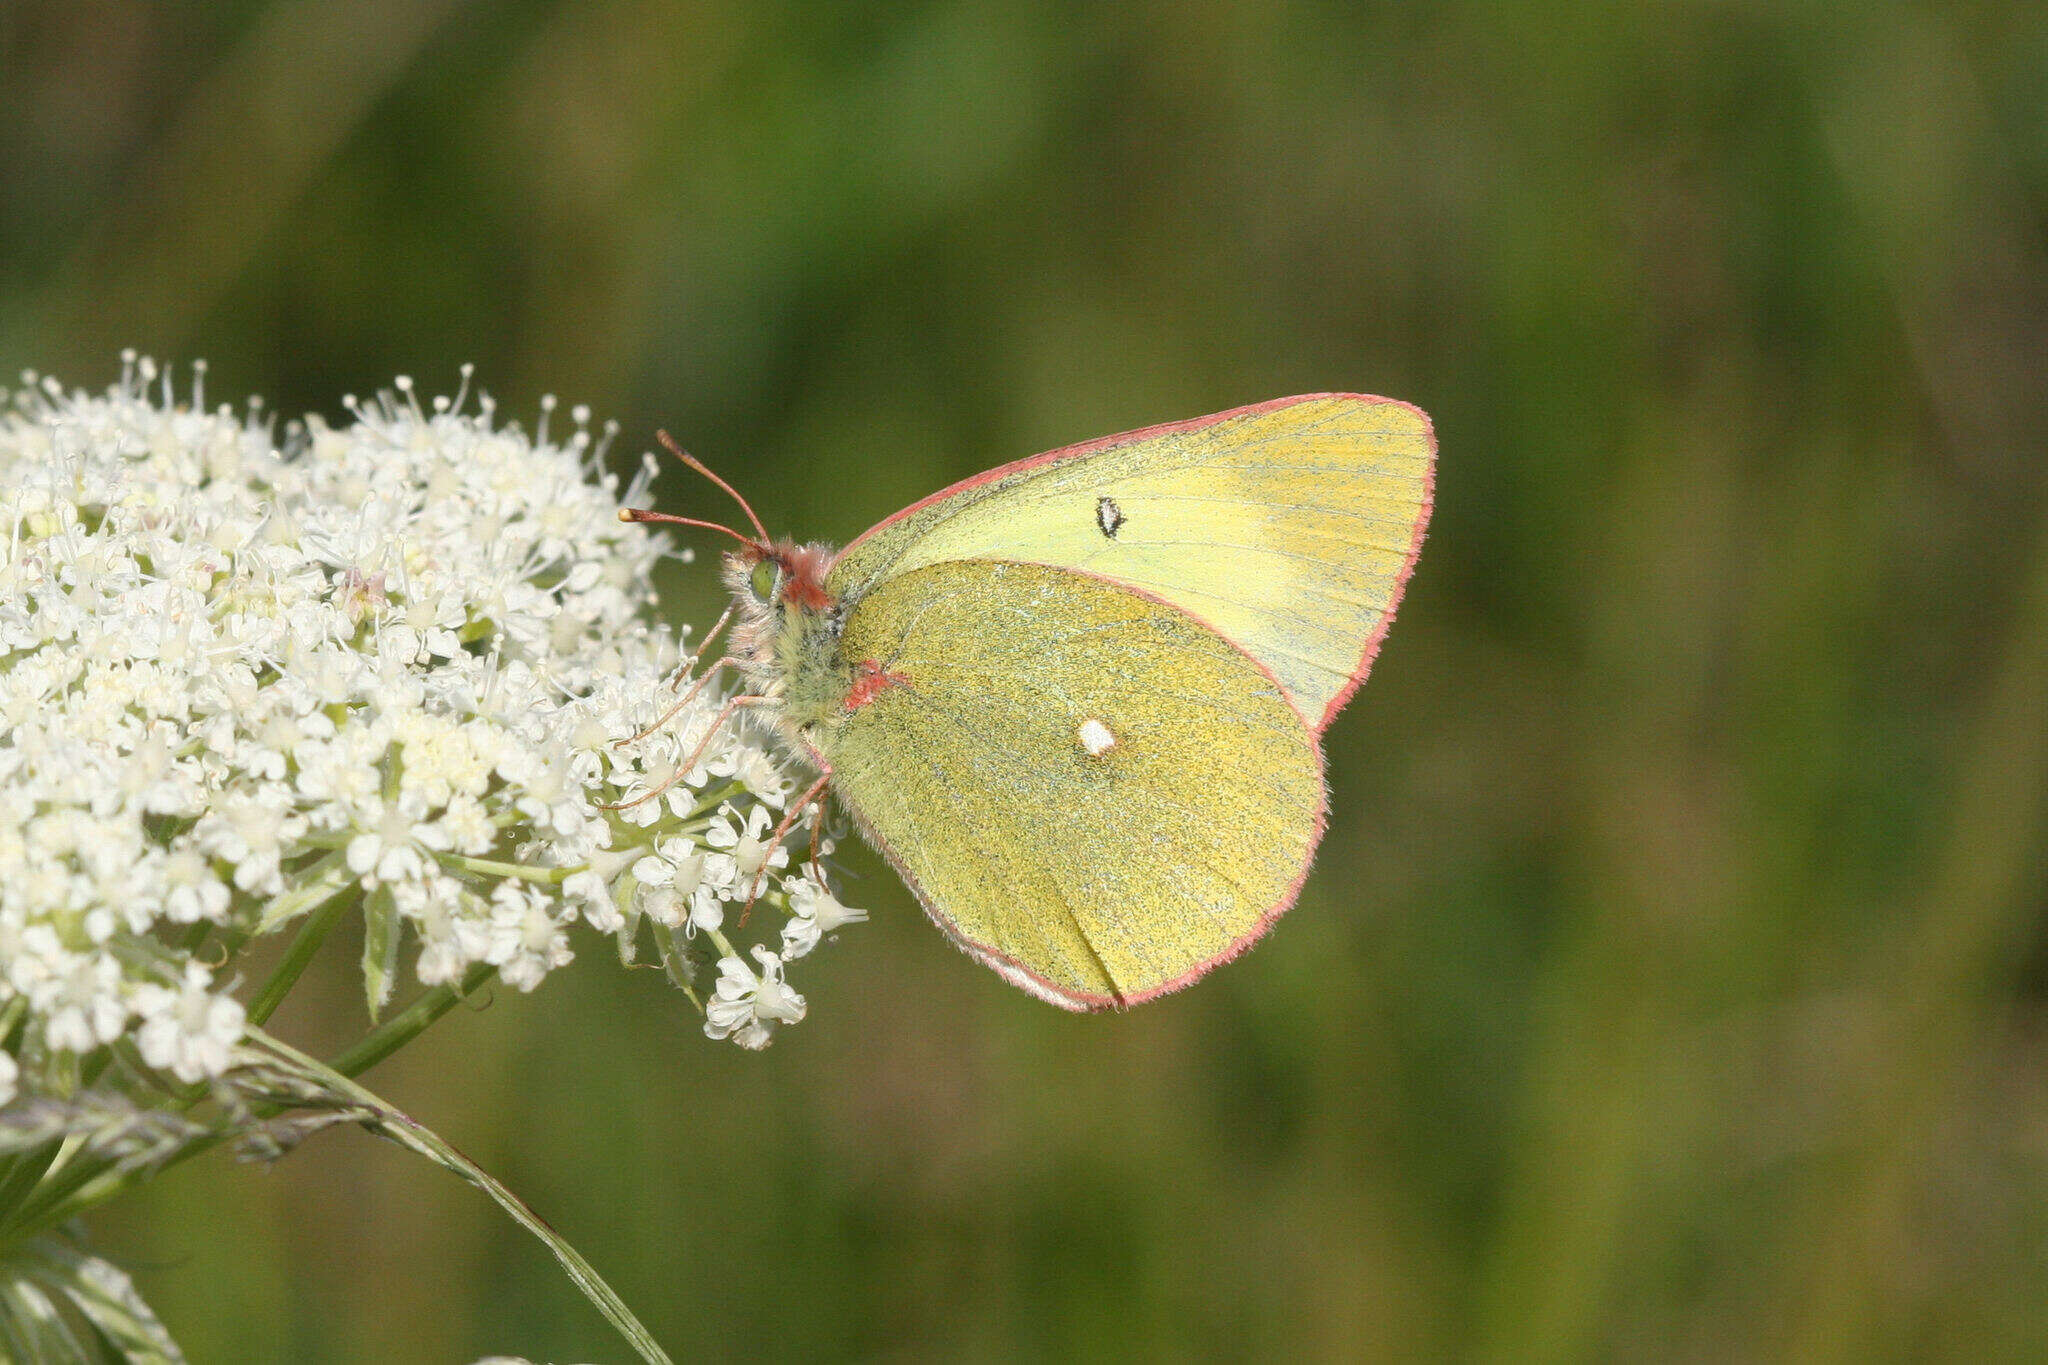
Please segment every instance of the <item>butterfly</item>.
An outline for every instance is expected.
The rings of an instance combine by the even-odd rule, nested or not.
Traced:
[[[759,709],[818,776],[773,833],[778,844],[828,789],[938,924],[966,952],[1031,994],[1076,1011],[1128,1006],[1182,987],[1246,949],[1296,901],[1328,816],[1320,736],[1369,671],[1417,559],[1431,510],[1436,443],[1428,416],[1410,404],[1368,395],[1314,393],[1115,435],[1004,465],[951,486],[885,519],[842,549],[771,538],[740,494],[661,433],[664,445],[740,503],[754,532],[643,509],[623,509],[621,519],[712,528],[740,542],[723,560],[733,602],[698,651],[730,624],[729,650],[698,678],[698,689],[728,668],[741,679],[685,772],[730,716]]]

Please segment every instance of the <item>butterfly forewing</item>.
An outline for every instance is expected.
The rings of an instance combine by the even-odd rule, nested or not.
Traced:
[[[881,524],[843,551],[830,576],[832,591],[855,603],[897,575],[936,563],[983,559],[1023,561],[1078,569],[1123,583],[1180,606],[1270,670],[1310,728],[1320,731],[1362,677],[1396,606],[1417,551],[1430,508],[1435,441],[1426,415],[1404,403],[1357,395],[1313,395],[1114,437],[1018,462],[946,490]]]

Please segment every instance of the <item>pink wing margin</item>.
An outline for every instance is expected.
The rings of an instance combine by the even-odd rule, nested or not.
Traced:
[[[868,539],[893,524],[966,491],[1027,470],[1085,456],[1161,436],[1200,430],[1235,418],[1272,411],[1308,401],[1343,399],[1373,405],[1389,405],[1406,409],[1421,420],[1430,447],[1422,498],[1406,556],[1394,583],[1387,606],[1344,687],[1334,696],[1320,718],[1309,722],[1319,737],[1365,680],[1397,612],[1420,553],[1433,510],[1438,441],[1429,415],[1412,403],[1376,395],[1341,392],[1326,392],[1289,396],[1190,419],[1156,425],[1102,437],[1020,459],[979,473],[935,492],[880,521],[838,551],[835,565]]]
[[[892,849],[872,831],[863,831],[912,891],[929,916],[963,952],[991,967],[998,975],[1033,996],[1072,1011],[1087,1012],[1130,1008],[1187,987],[1219,966],[1234,960],[1259,940],[1296,903],[1313,863],[1313,857],[1327,826],[1327,794],[1316,812],[1314,832],[1302,867],[1286,891],[1249,930],[1219,952],[1193,966],[1186,973],[1146,990],[1126,995],[1100,995],[1061,988],[1011,958],[968,938],[952,921],[939,911],[912,877]]]

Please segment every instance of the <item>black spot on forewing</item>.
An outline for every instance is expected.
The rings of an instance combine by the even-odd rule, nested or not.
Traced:
[[[1106,495],[1098,498],[1097,511],[1097,524],[1105,538],[1114,539],[1118,529],[1125,521],[1124,515],[1116,502]]]

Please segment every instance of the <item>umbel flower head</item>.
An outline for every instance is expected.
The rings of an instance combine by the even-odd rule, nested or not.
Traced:
[[[580,409],[565,440],[522,431],[464,393],[423,406],[406,379],[337,428],[313,418],[277,434],[259,411],[206,410],[198,382],[182,404],[151,362],[130,357],[112,390],[93,396],[29,375],[0,418],[0,1104],[74,1073],[78,1057],[129,1039],[142,1064],[189,1084],[231,1068],[247,1022],[231,964],[242,942],[354,906],[366,917],[364,972],[372,1010],[384,1003],[407,962],[421,983],[461,983],[482,968],[525,990],[571,959],[574,922],[614,936],[627,962],[650,934],[670,974],[689,991],[697,958],[743,961],[725,932],[754,887],[733,856],[773,820],[796,784],[763,733],[730,727],[693,770],[654,799],[611,809],[662,786],[719,703],[708,694],[647,737],[629,743],[674,701],[680,642],[648,612],[660,541],[615,519],[617,505],[642,498],[652,459],[622,495]],[[781,967],[859,913],[840,908],[815,867],[795,865],[810,839],[765,858],[762,968],[752,988],[697,995],[710,1034],[758,1047],[804,1012]]]

